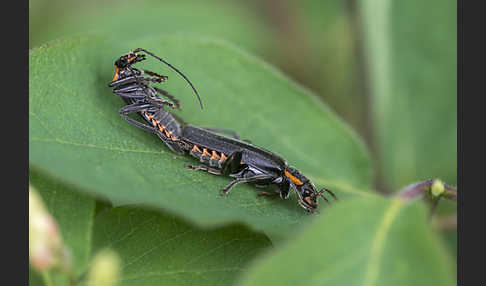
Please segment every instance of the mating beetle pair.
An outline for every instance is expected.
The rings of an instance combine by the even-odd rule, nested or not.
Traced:
[[[280,195],[282,199],[287,199],[293,190],[300,205],[309,212],[316,212],[318,204],[317,197],[319,196],[328,201],[322,194],[326,192],[337,198],[330,190],[324,188],[318,191],[312,182],[293,167],[289,166],[285,160],[273,152],[239,139],[236,134],[232,137],[225,136],[218,133],[226,130],[202,128],[187,124],[165,109],[166,105],[170,108],[180,108],[179,102],[172,96],[164,90],[151,86],[150,83],[166,81],[167,77],[150,71],[137,69],[131,66],[146,59],[145,54],[138,54],[143,52],[157,59],[176,71],[189,83],[202,105],[199,95],[190,81],[177,69],[162,59],[147,51],[139,48],[120,57],[115,63],[115,72],[112,82],[108,85],[114,88],[113,92],[121,97],[128,104],[119,111],[122,117],[135,126],[154,133],[173,151],[180,154],[188,153],[204,164],[195,166],[186,166],[190,169],[206,171],[213,174],[228,176],[235,179],[221,190],[221,194],[226,194],[236,185],[242,183],[252,183],[259,187],[264,187],[275,185],[279,188],[276,192],[260,192],[260,195]],[[147,125],[128,117],[128,113],[139,113]],[[168,100],[161,99],[158,94],[165,96]]]

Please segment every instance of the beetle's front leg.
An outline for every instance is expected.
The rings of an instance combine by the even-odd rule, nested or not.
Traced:
[[[152,76],[159,78],[161,81],[162,82],[168,79],[168,76],[162,75],[160,75],[154,72],[148,70],[144,70],[144,73],[149,75]]]
[[[299,205],[307,211],[311,213],[318,213],[320,212],[316,209],[309,207],[307,203],[305,203],[301,193],[298,190],[296,186],[293,182],[289,182],[290,188],[291,189],[292,189],[297,197]]]

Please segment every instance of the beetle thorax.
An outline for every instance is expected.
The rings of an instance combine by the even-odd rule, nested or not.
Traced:
[[[286,166],[284,170],[284,175],[293,182],[296,186],[300,186],[308,182],[309,180],[302,174],[294,168],[290,166]]]

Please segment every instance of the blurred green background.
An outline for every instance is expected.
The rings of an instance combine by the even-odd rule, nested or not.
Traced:
[[[87,1],[29,0],[29,46],[33,48],[55,39],[92,31],[109,31],[113,42],[159,34],[170,33],[212,37],[225,39],[273,64],[296,81],[317,94],[364,139],[372,155],[375,167],[375,185],[380,192],[388,193],[414,181],[436,177],[454,185],[457,181],[456,64],[456,2],[451,0],[369,1],[346,0],[260,1],[127,1],[121,0]]]

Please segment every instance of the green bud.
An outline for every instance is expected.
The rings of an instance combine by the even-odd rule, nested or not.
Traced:
[[[434,197],[438,197],[444,193],[445,189],[444,183],[441,180],[437,179],[432,183],[431,189],[431,193]]]
[[[119,256],[114,251],[110,250],[102,250],[96,254],[91,264],[90,269],[88,280],[89,281],[88,285],[93,286],[114,286],[118,284],[120,273],[120,264],[121,264]]]

